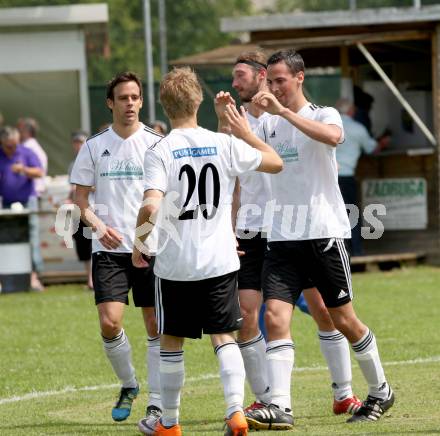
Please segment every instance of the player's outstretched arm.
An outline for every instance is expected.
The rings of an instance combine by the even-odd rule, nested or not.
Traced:
[[[104,247],[108,249],[116,249],[121,244],[123,237],[114,229],[105,225],[103,221],[98,218],[94,212],[90,209],[88,199],[89,194],[92,189],[92,187],[80,185],[76,185],[75,196],[75,204],[81,209],[81,218],[90,228],[91,226],[93,232],[96,232],[97,236]]]
[[[257,169],[258,171],[270,173],[279,173],[283,168],[283,161],[275,150],[270,146],[264,142],[253,133],[246,116],[246,112],[243,106],[240,107],[240,114],[235,107],[235,105],[230,104],[226,106],[225,115],[231,128],[231,133],[235,136],[243,140],[253,147],[259,150],[262,154],[262,160],[260,165]]]
[[[274,115],[281,116],[309,137],[317,141],[336,147],[341,142],[342,131],[340,127],[334,124],[327,124],[322,122],[309,119],[301,116],[280,104],[274,95],[265,91],[261,91],[253,97],[252,102],[258,107]]]

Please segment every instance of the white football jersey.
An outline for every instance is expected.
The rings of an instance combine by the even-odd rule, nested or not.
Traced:
[[[336,159],[336,147],[319,142],[307,136],[282,117],[278,116],[270,116],[259,126],[258,135],[276,150],[283,160],[284,168],[281,173],[274,175],[270,178],[271,184],[272,198],[276,203],[273,209],[273,221],[268,236],[270,241],[301,240],[328,238],[351,238],[350,224],[338,183],[338,175]],[[323,107],[308,103],[297,113],[303,117],[325,123],[339,126],[344,131],[340,115],[336,109],[329,107]],[[340,142],[345,139],[343,133]]]
[[[236,242],[232,227],[231,216],[232,197],[236,176],[255,169],[261,164],[262,153],[235,137],[198,128],[173,129],[168,136],[149,149],[145,157],[145,190],[161,190],[165,195],[156,224],[159,230],[159,241],[154,270],[155,274],[160,278],[177,281],[195,281],[223,275],[239,269],[239,261],[236,249]]]
[[[118,231],[123,237],[122,243],[117,249],[107,250],[95,236],[92,242],[92,251],[132,252],[133,242],[138,212],[143,199],[144,157],[147,149],[161,139],[161,135],[141,123],[140,128],[132,135],[125,139],[117,135],[111,127],[89,138],[81,148],[73,166],[70,178],[70,183],[95,187],[94,209],[97,216],[107,225]]]
[[[240,208],[237,215],[236,230],[244,230],[261,231],[268,223],[264,223],[266,203],[270,200],[270,175],[262,172],[249,172],[239,176],[240,186]],[[247,117],[250,125],[253,131],[257,132],[259,124],[271,115],[265,112],[258,119],[247,112]]]

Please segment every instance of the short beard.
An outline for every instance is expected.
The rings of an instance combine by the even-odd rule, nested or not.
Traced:
[[[244,95],[241,97],[240,95],[240,99],[242,103],[249,103],[251,102],[253,97],[258,93],[258,89],[254,89],[256,90],[249,91]]]

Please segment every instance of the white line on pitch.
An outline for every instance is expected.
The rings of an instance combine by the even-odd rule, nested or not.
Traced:
[[[61,390],[53,391],[36,391],[25,394],[21,396],[16,396],[0,399],[0,405],[38,398],[53,396],[62,394],[79,392],[118,388],[120,384],[109,384],[103,385],[81,387],[77,388],[73,387],[67,387]],[[383,362],[383,366],[390,366],[407,365],[440,362],[440,355],[427,358],[420,358],[402,361],[397,361]],[[217,374],[207,374],[199,376],[186,378],[186,382],[197,382],[202,380],[215,379],[220,376]],[[327,367],[323,366],[318,366],[314,367],[301,367],[293,369],[296,372],[303,372],[327,370]]]

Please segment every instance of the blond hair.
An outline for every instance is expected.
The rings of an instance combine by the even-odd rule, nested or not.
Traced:
[[[164,76],[160,84],[160,101],[163,108],[167,115],[171,119],[178,119],[190,117],[196,113],[203,99],[203,92],[196,73],[188,67],[182,67],[180,68],[175,68]]]

